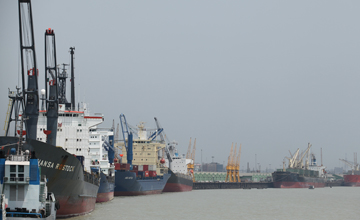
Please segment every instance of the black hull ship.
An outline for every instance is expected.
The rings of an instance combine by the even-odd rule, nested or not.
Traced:
[[[75,156],[69,153],[62,148],[53,146],[39,141],[28,139],[26,143],[23,145],[23,149],[35,152],[35,155],[38,159],[42,174],[48,178],[47,186],[49,191],[54,193],[56,200],[59,201],[60,208],[57,212],[57,217],[67,217],[89,213],[95,208],[95,203],[99,186],[99,178],[84,171],[81,161]],[[17,137],[0,137],[0,146],[9,145],[4,147],[5,152],[9,151],[12,146],[10,144],[19,142]]]

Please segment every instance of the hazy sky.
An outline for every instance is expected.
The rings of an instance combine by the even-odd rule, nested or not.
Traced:
[[[329,168],[343,165],[338,158],[353,160],[353,153],[358,151],[360,144],[359,134],[360,130],[360,64],[360,1],[277,1],[273,0],[255,1],[112,1],[34,0],[32,4],[36,43],[37,62],[40,72],[39,87],[44,88],[44,30],[51,27],[56,32],[57,64],[70,62],[69,47],[75,46],[76,100],[88,102],[93,113],[103,113],[105,117],[102,127],[110,127],[114,118],[118,123],[120,113],[125,113],[129,124],[135,125],[142,121],[147,122],[147,127],[155,127],[153,117],[157,117],[170,140],[177,140],[179,153],[186,153],[190,137],[197,138],[196,162],[201,162],[201,148],[203,162],[215,161],[226,164],[232,142],[242,143],[241,168],[246,167],[247,161],[253,169],[256,155],[262,169],[280,167],[285,156],[299,148],[305,150],[308,142],[312,143],[312,150],[320,162],[320,147],[323,152],[323,164]],[[13,0],[0,0],[0,65],[1,69],[0,92],[0,122],[2,129],[8,104],[8,88],[14,89],[18,82],[20,64],[19,57],[18,2]]]

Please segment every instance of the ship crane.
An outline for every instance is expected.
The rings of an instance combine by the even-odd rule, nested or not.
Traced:
[[[352,170],[352,171],[353,176],[355,171],[359,171],[360,170],[359,168],[359,164],[357,162],[357,153],[354,153],[354,162],[349,161],[344,159],[338,159],[348,165]]]
[[[156,117],[154,117],[155,122],[157,127],[157,131],[163,131],[158,134],[160,137],[160,143],[166,144],[166,147],[162,150],[165,150],[165,152],[169,162],[169,168],[172,161],[172,156],[171,158],[170,150],[172,150],[176,147],[172,146],[176,143],[175,142],[171,142],[168,140],[166,135]],[[165,140],[166,137],[166,142]]]
[[[122,130],[124,145],[126,149],[127,153],[127,160],[130,165],[131,170],[132,169],[133,151],[133,146],[132,148],[133,140],[133,135],[131,131],[129,131],[128,125],[124,114],[120,114],[120,122]]]
[[[307,154],[309,151],[312,145],[309,143],[308,144],[308,148],[306,150],[297,161],[296,166],[297,168],[301,168],[302,163],[303,159]],[[306,168],[308,168],[307,166]]]
[[[18,0],[19,12],[19,22],[20,44],[21,69],[22,81],[22,89],[23,101],[25,109],[24,109],[22,117],[26,118],[25,122],[26,134],[26,138],[36,140],[37,134],[37,127],[39,112],[38,76],[38,71],[36,59],[35,46],[35,42],[32,13],[31,4],[30,0]]]
[[[297,157],[299,153],[299,147],[296,152],[295,152],[293,156],[290,151],[291,158],[287,157],[286,157],[289,161],[289,168],[294,168],[296,165]]]
[[[58,103],[59,105],[58,96],[58,81],[56,57],[56,52],[55,35],[54,31],[50,28],[45,31],[45,70],[46,74],[45,81],[45,98],[46,102],[47,122],[47,130],[43,130],[47,137],[46,143],[56,146],[56,139],[58,123]]]
[[[116,155],[116,158],[120,160],[121,158],[117,153],[117,148],[114,147],[114,136],[112,135],[108,136],[105,136],[104,139],[103,145],[102,145],[104,148],[108,153],[108,159],[110,164],[113,164],[114,162],[114,158]]]

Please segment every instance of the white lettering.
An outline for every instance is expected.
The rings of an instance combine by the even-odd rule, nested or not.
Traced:
[[[56,164],[50,161],[46,161],[39,159],[38,160],[38,165],[42,167],[50,168],[61,170],[68,172],[74,172],[75,168],[75,166],[71,166],[57,163],[56,166],[54,165]],[[55,166],[55,168],[53,167]]]

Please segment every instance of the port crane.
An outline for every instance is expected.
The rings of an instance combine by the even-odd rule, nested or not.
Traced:
[[[58,123],[58,108],[59,104],[58,93],[58,79],[56,57],[56,53],[55,34],[53,29],[50,28],[45,31],[45,75],[46,73],[45,82],[45,98],[46,102],[47,122],[47,129],[43,131],[47,136],[46,143],[56,146],[56,139]]]
[[[236,154],[237,148],[237,143],[235,143],[235,147],[234,149],[234,144],[232,143],[229,157],[228,158],[228,163],[226,167],[227,173],[226,177],[225,182],[241,182],[239,174],[240,166],[241,144],[240,143],[238,154]]]
[[[233,143],[232,143],[229,157],[228,158],[228,163],[226,167],[227,173],[226,177],[225,182],[233,182],[232,175],[232,165],[231,161],[232,163],[233,151]]]
[[[241,182],[240,177],[239,170],[240,172],[240,163],[241,149],[241,145],[240,143],[239,150],[239,151],[237,155],[235,167],[235,181],[240,182]]]
[[[195,182],[194,169],[195,158],[196,146],[196,139],[195,137],[194,144],[191,152],[191,139],[190,137],[189,145],[187,153],[186,159],[189,159],[190,161],[187,165],[187,169],[188,173],[192,176],[193,182]]]

